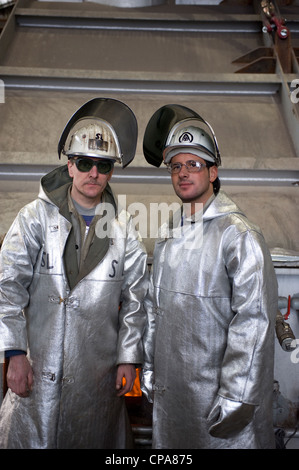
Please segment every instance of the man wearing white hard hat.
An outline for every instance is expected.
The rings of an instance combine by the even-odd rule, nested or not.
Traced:
[[[191,205],[191,210],[194,214],[196,201],[203,204],[211,197],[215,190],[217,193],[220,187],[220,182],[218,176],[218,162],[216,162],[215,151],[213,142],[211,138],[205,130],[199,127],[194,127],[192,120],[190,126],[186,128],[186,124],[184,121],[181,127],[175,127],[168,138],[169,142],[163,153],[164,162],[167,166],[172,176],[172,182],[176,193],[183,202],[189,202]],[[202,171],[206,168],[207,171]],[[193,175],[196,175],[194,179]]]
[[[133,446],[131,429],[123,396],[132,388],[136,372],[135,365],[143,362],[142,337],[145,320],[142,304],[147,288],[147,255],[128,214],[124,211],[116,214],[116,202],[109,183],[115,164],[128,165],[134,157],[137,137],[137,126],[134,114],[125,104],[116,100],[96,98],[82,106],[71,118],[62,134],[58,147],[58,153],[68,156],[68,163],[42,177],[39,197],[21,210],[6,236],[0,252],[0,348],[9,360],[7,376],[8,391],[0,408],[0,448],[61,449],[121,449]],[[108,232],[99,224],[104,216],[102,206],[115,208]]]
[[[142,381],[142,390],[153,403],[153,448],[190,449],[258,449],[275,447],[272,413],[274,342],[274,329],[277,310],[277,283],[270,254],[260,229],[251,223],[236,205],[220,188],[218,169],[221,162],[217,141],[212,127],[196,113],[179,105],[167,105],[155,113],[149,122],[144,135],[144,154],[149,163],[159,166],[162,162],[167,165],[175,192],[184,203],[181,210],[161,229],[161,238],[156,241],[153,257],[150,292],[146,300],[147,325],[144,337],[145,358]]]

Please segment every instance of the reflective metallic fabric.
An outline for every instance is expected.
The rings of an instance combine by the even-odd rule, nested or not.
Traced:
[[[151,296],[146,300],[148,319],[144,343],[146,357],[142,388],[147,395],[152,394],[154,398],[153,431],[153,448],[271,448],[275,446],[272,419],[273,369],[274,351],[274,328],[277,309],[277,282],[269,252],[259,228],[252,225],[225,193],[221,191],[204,211],[202,229],[200,221],[187,225],[181,237],[168,235],[164,227],[165,238],[158,240],[155,246],[151,284]]]
[[[131,436],[124,399],[115,395],[116,365],[120,363],[139,363],[143,361],[142,340],[145,318],[142,306],[142,301],[147,289],[147,271],[145,250],[135,235],[130,218],[125,215],[127,237],[123,236],[125,223],[115,218],[112,224],[114,235],[106,255],[71,291],[68,286],[63,259],[65,245],[71,229],[71,223],[60,214],[58,209],[41,190],[39,198],[21,210],[6,237],[0,253],[0,350],[28,349],[28,357],[33,367],[34,377],[33,390],[28,398],[20,398],[9,390],[2,404],[0,415],[0,448],[123,448],[129,445]]]

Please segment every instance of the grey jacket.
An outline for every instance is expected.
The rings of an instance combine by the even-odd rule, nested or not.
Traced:
[[[242,212],[221,190],[207,207],[201,220],[173,230],[166,226],[162,228],[161,237],[155,246],[150,293],[146,301],[148,318],[144,340],[145,360],[142,388],[149,398],[154,397],[153,434],[153,448],[272,448],[274,444],[272,411],[274,340],[274,327],[277,308],[277,281],[268,249],[259,228],[251,224]],[[176,232],[182,229],[181,236]]]
[[[70,184],[66,167],[61,167],[43,178],[38,198],[20,211],[6,237],[0,253],[0,350],[19,349],[26,350],[33,368],[34,378],[33,390],[28,398],[20,398],[9,390],[4,399],[0,413],[0,448],[123,448],[130,444],[130,432],[124,399],[116,396],[115,387],[117,363],[143,363],[142,341],[145,319],[142,303],[147,289],[147,268],[146,253],[133,228],[131,218],[125,213],[113,219],[111,228],[113,235],[102,240],[95,235],[91,241],[88,253],[78,269],[72,217],[68,210],[67,193]],[[108,195],[111,201],[111,192],[108,187]]]

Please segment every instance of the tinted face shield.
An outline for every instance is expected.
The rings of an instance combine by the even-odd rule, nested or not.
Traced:
[[[163,153],[167,145],[169,145],[169,139],[171,132],[173,133],[177,126],[183,126],[188,123],[202,123],[206,125],[211,135],[213,146],[213,154],[215,157],[215,165],[220,167],[221,163],[220,154],[215,134],[211,126],[198,114],[194,111],[184,106],[173,104],[164,106],[156,111],[148,122],[144,135],[143,144],[143,151],[146,161],[154,166],[159,167],[163,161]]]

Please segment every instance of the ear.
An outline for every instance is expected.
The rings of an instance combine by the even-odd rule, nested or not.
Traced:
[[[210,182],[213,183],[216,179],[218,176],[218,169],[215,165],[209,168],[209,170]]]
[[[73,166],[74,168],[74,162],[72,160],[68,160],[67,162],[69,175],[72,179],[74,176],[74,171]]]

